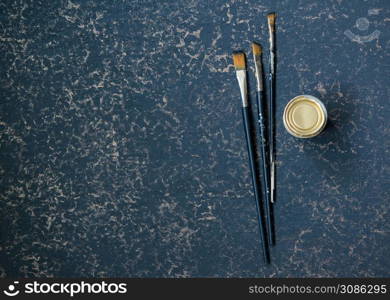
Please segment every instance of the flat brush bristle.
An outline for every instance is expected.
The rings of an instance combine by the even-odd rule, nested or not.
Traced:
[[[256,56],[261,55],[262,51],[262,49],[260,45],[254,42],[252,44],[252,50],[254,55]]]
[[[233,60],[234,66],[236,70],[240,70],[245,69],[246,65],[245,60],[245,54],[242,52],[236,52],[234,53],[233,54]]]
[[[276,15],[275,13],[271,13],[267,15],[268,23],[268,24],[273,25],[275,24],[275,19]]]

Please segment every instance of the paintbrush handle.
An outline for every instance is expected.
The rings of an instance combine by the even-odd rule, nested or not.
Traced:
[[[274,240],[275,242],[273,231],[271,211],[271,205],[272,207],[271,199],[269,183],[269,178],[270,174],[267,153],[267,134],[265,131],[266,128],[265,123],[264,114],[263,95],[263,91],[257,91],[256,96],[258,112],[258,120],[260,132],[261,142],[261,150],[263,173],[263,185],[265,189],[265,206],[267,214],[267,224],[269,243],[270,245],[274,245]]]
[[[256,175],[256,166],[254,154],[254,143],[251,132],[250,133],[249,111],[248,107],[242,107],[244,128],[245,130],[245,135],[247,143],[248,156],[252,179],[253,189],[255,198],[260,235],[261,236],[263,252],[264,260],[266,263],[270,263],[269,246],[268,241],[266,237],[267,231],[266,224],[264,218],[264,214],[262,201],[260,195],[259,187]]]
[[[269,152],[270,174],[270,195],[271,203],[275,202],[274,196],[275,197],[274,193],[275,189],[275,160],[274,137],[275,130],[274,115],[274,105],[275,107],[274,100],[274,74],[270,72],[269,81],[269,125],[268,129],[269,135],[268,133],[269,141]]]
[[[275,23],[276,13],[271,13],[267,15],[268,23],[269,34],[270,48],[270,57],[269,55],[270,62],[269,91],[269,142],[270,176],[270,182],[271,202],[274,203],[275,199],[275,149],[274,144],[275,124],[274,120],[275,120],[274,110],[275,106],[274,99],[275,101],[275,88],[274,84],[275,82],[276,64],[275,31]]]

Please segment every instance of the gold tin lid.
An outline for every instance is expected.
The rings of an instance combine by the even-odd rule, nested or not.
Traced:
[[[321,101],[314,96],[306,95],[301,95],[296,97],[289,101],[284,110],[283,119],[284,125],[287,131],[294,136],[300,138],[308,138],[316,136],[323,130],[326,124],[327,120],[327,112],[325,107]]]

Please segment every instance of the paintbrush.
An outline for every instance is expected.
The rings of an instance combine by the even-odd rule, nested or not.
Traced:
[[[267,153],[267,136],[265,123],[264,102],[263,104],[264,94],[263,86],[262,55],[262,49],[260,45],[253,42],[252,47],[253,56],[255,64],[255,76],[257,84],[256,95],[257,104],[258,122],[261,140],[261,152],[263,172],[263,180],[264,192],[265,206],[267,214],[267,225],[269,242],[270,246],[274,244],[274,237],[272,224],[271,211],[271,206],[272,206],[270,194],[269,179],[269,167]]]
[[[270,48],[269,63],[269,118],[269,128],[268,126],[269,134],[269,151],[270,173],[270,200],[273,204],[275,200],[275,153],[274,142],[275,124],[274,120],[275,96],[275,42],[275,23],[276,13],[270,13],[267,17],[268,21],[269,37]]]
[[[267,232],[264,217],[263,205],[261,200],[257,177],[256,176],[256,167],[254,153],[254,141],[251,134],[250,129],[250,121],[248,105],[247,84],[246,66],[245,55],[243,52],[234,52],[233,55],[233,60],[240,89],[242,101],[242,108],[243,120],[247,145],[248,154],[250,169],[252,177],[252,182],[256,205],[259,228],[261,238],[262,242],[264,262],[269,263],[270,261],[269,250],[269,246],[268,241],[266,237]]]

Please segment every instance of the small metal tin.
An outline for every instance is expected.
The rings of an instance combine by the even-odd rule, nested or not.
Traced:
[[[327,112],[323,103],[316,97],[308,95],[299,95],[288,102],[284,110],[283,119],[284,125],[287,131],[294,136],[300,138],[310,138],[319,135],[325,127],[327,122]]]

